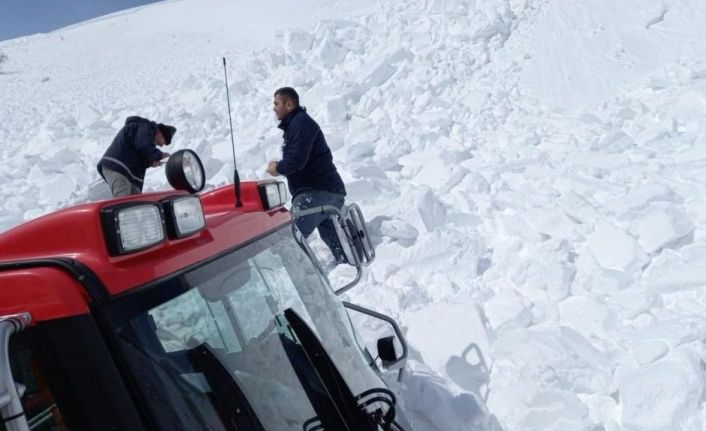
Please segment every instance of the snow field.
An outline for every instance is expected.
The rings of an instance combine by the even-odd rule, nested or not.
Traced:
[[[507,0],[398,2],[361,2],[359,15],[345,15],[345,2],[310,0],[313,16],[292,18],[296,28],[279,31],[273,45],[252,24],[270,25],[268,14],[245,13],[250,25],[228,25],[235,12],[220,1],[210,0],[220,15],[187,0],[143,8],[47,35],[15,40],[0,45],[9,58],[0,77],[1,106],[0,149],[3,161],[0,230],[66,205],[106,196],[93,167],[127,115],[139,114],[177,125],[174,147],[196,149],[205,163],[210,187],[230,183],[233,168],[220,55],[227,55],[237,158],[241,178],[264,178],[266,162],[279,156],[281,140],[270,106],[273,89],[292,84],[323,129],[349,192],[348,200],[362,205],[378,257],[349,299],[395,317],[403,324],[412,349],[407,378],[395,386],[419,430],[699,430],[704,428],[704,335],[706,331],[706,266],[704,160],[706,156],[706,65],[703,61],[704,30],[693,24],[706,15],[706,8],[697,1],[652,3],[636,0],[617,5],[606,0],[590,3]],[[172,18],[173,26],[155,31],[147,24],[161,6]],[[147,175],[148,191],[168,187],[160,169]],[[210,25],[190,26],[195,12],[213,17]],[[382,331],[374,322],[361,320],[366,336]],[[107,35],[115,27],[137,29],[116,38]],[[346,273],[333,272],[334,284],[342,285]],[[325,258],[327,250],[317,242],[316,250]]]

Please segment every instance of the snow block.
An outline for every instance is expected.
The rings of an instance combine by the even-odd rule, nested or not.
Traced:
[[[678,429],[695,429],[681,427],[680,424],[699,414],[699,405],[704,387],[703,378],[703,370],[684,357],[678,356],[647,366],[639,367],[626,372],[618,373],[617,379],[622,409],[621,417],[623,426],[628,430],[653,431],[670,431]]]
[[[300,53],[311,49],[315,38],[313,34],[308,32],[291,30],[284,33],[283,42],[283,46],[286,52],[292,54]]]
[[[640,266],[647,262],[648,258],[640,247],[635,239],[624,231],[607,222],[600,222],[593,233],[589,235],[586,242],[588,247],[601,267],[622,272],[636,266]]]
[[[694,231],[694,225],[688,214],[681,208],[669,203],[656,203],[651,205],[642,217],[638,220],[636,230],[638,237],[638,241],[648,254],[657,251],[666,245],[686,236]]]
[[[413,54],[409,51],[403,48],[398,49],[376,57],[375,61],[363,67],[358,76],[364,76],[360,81],[361,91],[366,92],[373,88],[381,85],[391,78],[398,69],[400,63],[404,61],[413,58]]]

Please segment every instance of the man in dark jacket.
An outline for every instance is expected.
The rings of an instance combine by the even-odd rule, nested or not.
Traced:
[[[334,164],[331,152],[326,142],[324,135],[319,126],[307,113],[305,108],[299,105],[299,96],[293,88],[285,87],[277,90],[274,95],[274,111],[280,123],[278,127],[283,130],[282,160],[270,161],[266,172],[273,176],[283,175],[287,178],[289,190],[292,195],[292,213],[302,210],[323,205],[332,205],[340,209],[343,207],[346,191],[342,180]],[[332,222],[326,215],[316,214],[297,219],[296,225],[306,238],[317,228],[322,239],[329,247],[334,256],[336,263],[347,263],[346,258]]]
[[[159,123],[135,116],[127,117],[124,127],[118,133],[98,164],[98,172],[110,187],[113,197],[127,196],[141,193],[146,170],[149,167],[156,167],[162,164],[161,160],[167,158],[171,154],[160,151],[157,147],[169,145],[173,136],[176,131],[175,127]]]

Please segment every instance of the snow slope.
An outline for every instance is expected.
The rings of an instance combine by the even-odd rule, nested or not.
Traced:
[[[232,168],[221,55],[227,56],[239,170],[243,178],[263,178],[267,160],[277,157],[281,140],[270,106],[272,90],[284,85],[296,86],[311,114],[321,123],[352,200],[363,207],[377,246],[377,260],[349,299],[395,316],[404,326],[413,351],[407,378],[397,387],[419,430],[698,430],[706,428],[704,377],[706,314],[706,215],[706,62],[706,5],[697,0],[627,1],[456,0],[394,1],[304,0],[295,6],[282,0],[262,5],[253,1],[175,0],[119,13],[49,34],[0,43],[9,60],[0,65],[0,150],[4,164],[0,169],[0,230],[68,204],[99,198],[105,191],[93,167],[127,115],[139,114],[177,125],[174,147],[198,150],[206,164],[209,185],[229,183]],[[166,188],[162,170],[153,170],[147,177],[147,189]],[[366,334],[382,330],[361,318]],[[333,281],[341,284],[346,270],[336,270]]]

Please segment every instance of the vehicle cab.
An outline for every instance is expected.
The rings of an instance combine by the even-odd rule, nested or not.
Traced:
[[[358,277],[350,284],[336,291],[283,205],[287,199],[284,184],[276,181],[252,181],[240,183],[237,199],[232,184],[198,194],[185,191],[158,192],[78,205],[37,218],[0,235],[0,408],[3,420],[0,430],[332,430],[410,430],[394,396],[382,379],[379,366],[402,367],[407,353],[404,338],[392,319],[362,307],[341,301],[337,295],[350,288],[360,277],[361,268],[374,258],[362,215],[356,205],[342,212],[323,207],[317,210],[330,211]],[[398,357],[391,336],[378,341],[378,361],[367,351],[351,323],[350,310],[390,322],[404,351]],[[181,175],[188,191],[196,192],[203,188],[203,172],[196,156],[184,157]]]

